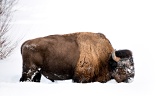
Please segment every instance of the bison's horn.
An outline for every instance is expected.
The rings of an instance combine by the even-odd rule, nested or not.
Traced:
[[[121,59],[118,57],[116,57],[115,52],[114,50],[112,53],[112,59],[117,62]]]

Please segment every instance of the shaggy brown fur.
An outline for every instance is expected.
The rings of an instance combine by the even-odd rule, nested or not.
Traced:
[[[103,34],[98,33],[92,33],[86,32],[88,33],[83,33],[78,35],[77,38],[78,43],[80,51],[80,57],[77,64],[75,72],[75,78],[74,78],[76,82],[94,82],[96,81],[101,82],[105,82],[109,80],[111,78],[105,74],[109,73],[107,69],[108,69],[108,62],[105,62],[110,58],[110,54],[114,51],[113,50],[112,46],[109,41]]]

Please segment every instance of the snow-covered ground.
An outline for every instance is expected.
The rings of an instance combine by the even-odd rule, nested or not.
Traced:
[[[10,35],[12,37],[14,37],[10,39],[16,40],[16,38],[23,37],[18,47],[14,51],[9,58],[0,61],[0,96],[36,96],[71,95],[93,95],[98,96],[102,95],[115,96],[133,96],[137,95],[154,96],[160,96],[159,90],[160,82],[159,76],[160,70],[159,58],[160,48],[159,44],[160,38],[159,39],[160,25],[160,2],[157,0],[107,0],[42,0],[19,0],[18,4],[15,6],[16,12],[12,24],[13,24]],[[60,34],[76,32],[80,32],[81,31],[100,32],[106,35],[106,37],[110,40],[112,44],[115,49],[128,49],[132,50],[134,59],[135,67],[135,77],[133,83],[117,83],[113,80],[103,84],[98,82],[94,83],[81,84],[73,83],[72,84],[71,80],[51,82],[44,77],[42,79],[41,83],[21,82],[20,84],[19,80],[21,76],[22,68],[22,61],[20,51],[20,47],[23,42],[28,39],[54,34]]]

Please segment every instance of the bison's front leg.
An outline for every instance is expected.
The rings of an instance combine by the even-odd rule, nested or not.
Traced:
[[[76,71],[75,72],[75,73],[73,77],[73,82],[82,83],[88,83],[94,81],[94,78],[93,73],[94,73],[91,67],[85,67],[87,66],[83,67],[78,67]]]
[[[74,76],[73,81],[73,82],[80,83],[87,83],[91,82],[91,78],[90,80],[89,76],[86,76],[82,74],[81,76],[76,75],[78,76]]]

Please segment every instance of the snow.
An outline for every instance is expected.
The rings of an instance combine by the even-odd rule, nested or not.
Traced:
[[[28,48],[30,50],[36,50],[34,49],[38,46],[36,44],[26,45],[28,44],[24,45],[24,47]]]
[[[132,1],[126,0],[79,0],[80,1],[72,0],[19,0],[19,1],[15,8],[17,10],[14,16],[13,22],[10,24],[13,24],[10,35],[11,39],[16,40],[17,37],[19,41],[19,36],[24,37],[20,42],[18,46],[11,55],[11,56],[4,60],[0,60],[0,96],[44,96],[59,95],[57,96],[68,95],[85,95],[89,95],[98,96],[102,95],[115,96],[136,96],[134,95],[143,96],[156,96],[160,95],[159,90],[160,81],[159,77],[160,69],[159,58],[160,48],[159,44],[160,38],[159,39],[160,25],[160,1],[156,0],[136,0]],[[18,82],[21,76],[22,68],[22,60],[20,52],[20,47],[23,42],[29,39],[54,34],[62,34],[67,33],[80,32],[81,31],[100,32],[106,35],[106,37],[110,40],[112,44],[115,49],[128,49],[132,50],[135,66],[135,77],[133,82],[129,83],[117,83],[113,80],[106,83],[97,83],[99,82],[80,84],[74,83],[70,80],[52,82],[44,77],[42,78],[41,83],[25,82]]]

